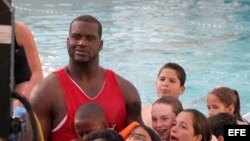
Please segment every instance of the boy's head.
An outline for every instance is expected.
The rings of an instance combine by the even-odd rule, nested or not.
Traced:
[[[236,125],[237,123],[236,117],[229,113],[219,113],[219,114],[212,116],[209,117],[208,120],[209,125],[212,132],[212,134],[216,136],[218,140],[223,140],[221,139],[224,135],[224,125]]]
[[[95,131],[91,133],[90,133],[86,140],[84,141],[124,141],[123,137],[117,132],[114,130],[108,129],[104,129],[102,130]]]
[[[95,103],[85,103],[87,104],[83,104],[77,111],[74,119],[74,123],[76,131],[79,137],[85,139],[88,135],[90,133],[94,131],[106,128],[108,128],[107,123],[104,112],[102,108],[102,107]]]
[[[186,74],[184,70],[179,64],[175,63],[168,63],[163,66],[162,67],[159,72],[156,83],[156,90],[158,97],[167,96],[173,96],[178,98],[183,92],[184,94],[185,88]]]

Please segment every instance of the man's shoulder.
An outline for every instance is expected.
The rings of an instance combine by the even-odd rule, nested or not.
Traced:
[[[40,83],[36,85],[32,91],[33,99],[54,99],[55,95],[57,95],[61,93],[61,88],[60,83],[56,75],[52,73],[50,74],[43,79]]]
[[[116,79],[119,84],[123,83],[132,84],[131,82],[124,77],[120,75],[114,71],[109,69],[106,69],[106,72],[111,73],[115,76]]]
[[[128,80],[114,71],[109,69],[104,69],[107,71],[105,72],[111,73],[113,74],[117,82],[124,97],[130,97],[129,99],[137,95],[138,95],[137,89],[136,88],[133,84],[133,83]]]
[[[40,83],[39,82],[37,86],[38,88],[42,88],[46,89],[47,87],[51,87],[55,85],[55,84],[59,82],[58,77],[55,73],[52,73],[48,74],[45,78],[44,77]]]
[[[123,85],[123,83],[130,83],[128,80],[121,76],[117,73],[114,71],[110,69],[104,69],[106,74],[111,75],[115,76],[114,77],[117,81],[119,85]]]
[[[66,72],[64,68],[60,68],[55,70],[54,70],[47,75],[43,80],[45,81],[49,81],[56,80],[58,79],[58,75]]]

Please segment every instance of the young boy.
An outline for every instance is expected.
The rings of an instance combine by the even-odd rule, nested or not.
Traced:
[[[77,111],[74,119],[74,123],[75,129],[78,135],[78,137],[79,139],[73,140],[75,141],[79,141],[82,139],[84,140],[91,132],[99,130],[108,128],[107,122],[105,117],[105,113],[103,111],[102,107],[95,103],[91,102],[92,103],[87,103],[82,105]]]
[[[91,133],[85,141],[124,141],[124,139],[122,137],[117,131],[109,129],[104,129],[102,130],[96,131]]]
[[[173,96],[178,98],[180,95],[184,93],[185,89],[186,74],[184,70],[179,64],[173,63],[166,63],[160,70],[157,79],[155,88],[157,93],[158,97],[167,96]]]
[[[179,64],[170,62],[162,66],[158,74],[156,83],[155,88],[158,98],[162,97],[163,96],[171,96],[179,98],[180,95],[184,93],[185,89],[186,74],[184,69]],[[150,127],[152,127],[151,114],[152,105],[144,105],[142,108],[142,118],[144,122],[144,124]]]
[[[224,141],[224,125],[237,125],[237,121],[236,117],[229,113],[219,113],[219,114],[211,116],[208,118],[208,122],[213,135],[216,137],[218,141]]]

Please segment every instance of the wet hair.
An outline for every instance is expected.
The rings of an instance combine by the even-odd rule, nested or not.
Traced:
[[[182,104],[178,99],[178,98],[171,96],[164,96],[160,98],[153,103],[153,107],[155,104],[162,104],[171,105],[172,109],[176,116],[177,115],[183,110],[183,108]]]
[[[80,106],[77,111],[75,115],[75,119],[93,119],[91,118],[97,119],[101,122],[102,122],[104,127],[108,127],[107,124],[106,117],[105,119],[105,114],[101,106],[96,103],[92,102],[88,103],[86,103]]]
[[[105,129],[101,130],[95,131],[91,133],[90,133],[88,137],[87,137],[85,141],[92,141],[96,139],[102,139],[106,141],[124,141],[123,137],[116,131],[114,130],[108,129]]]
[[[212,136],[211,131],[209,127],[208,121],[206,116],[202,113],[199,111],[195,109],[186,109],[181,112],[187,112],[192,114],[193,116],[193,121],[194,135],[196,135],[201,134],[202,136],[202,137],[201,141],[210,141]]]
[[[233,114],[236,118],[238,120],[243,122],[245,121],[242,117],[240,113],[240,100],[239,95],[237,91],[237,90],[232,89],[228,87],[218,87],[220,88],[215,88],[210,92],[208,93],[215,95],[226,107],[230,107],[228,106],[232,105],[234,106],[234,110]]]
[[[159,71],[158,76],[158,78],[163,69],[172,69],[176,71],[178,79],[180,80],[180,85],[183,86],[185,85],[186,78],[186,74],[184,69],[183,68],[183,67],[176,63],[169,62],[169,63],[164,64]]]
[[[219,113],[219,114],[208,117],[208,122],[213,135],[214,135],[218,138],[220,136],[224,136],[224,125],[237,125],[237,121],[235,117],[235,116],[231,115],[233,114],[227,113]]]
[[[86,22],[93,23],[97,23],[98,25],[98,32],[100,39],[102,36],[102,26],[100,22],[94,17],[89,15],[83,15],[79,16],[72,20],[72,22],[70,24],[69,34],[71,32],[71,28],[74,21]]]

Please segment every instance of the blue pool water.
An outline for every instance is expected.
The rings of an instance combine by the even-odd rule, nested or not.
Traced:
[[[107,1],[101,0],[93,0],[89,1],[83,0],[38,0],[34,2],[33,0],[12,1],[16,8],[16,17],[30,27],[34,33],[43,66],[45,75],[54,70],[67,64],[68,58],[66,47],[66,40],[68,32],[69,24],[73,18],[80,14],[89,14],[98,18],[103,25],[103,32],[104,48],[101,54],[101,65],[114,70],[119,74],[129,80],[135,85],[139,92],[143,103],[151,103],[157,98],[154,89],[155,82],[159,68],[166,62],[176,62],[183,66],[187,73],[186,90],[185,94],[180,98],[185,108],[196,108],[207,114],[205,99],[206,95],[212,88],[220,86],[228,86],[238,90],[241,98],[241,109],[242,115],[250,111],[250,41],[250,2],[246,0],[173,0],[111,0]]]

